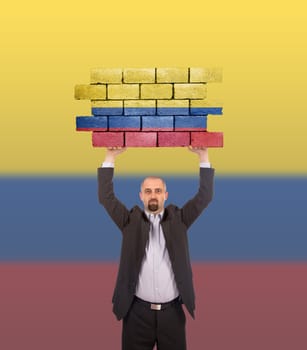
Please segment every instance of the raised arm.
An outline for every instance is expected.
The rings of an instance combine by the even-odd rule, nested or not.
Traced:
[[[123,148],[108,148],[106,151],[106,155],[102,167],[98,168],[98,194],[99,202],[103,205],[110,216],[119,228],[122,230],[125,225],[127,221],[129,212],[125,205],[118,200],[114,193],[113,182],[114,168],[116,157],[127,149]]]
[[[190,151],[198,155],[200,166],[200,174],[199,187],[198,191],[195,196],[186,203],[181,209],[182,213],[182,218],[187,227],[191,225],[212,200],[213,196],[214,174],[214,170],[211,166],[209,159],[208,149],[201,147],[189,147]]]
[[[202,147],[195,147],[189,146],[188,149],[192,152],[198,155],[200,164],[201,163],[208,163],[209,166],[207,167],[210,167],[209,160],[209,155],[208,148]]]
[[[114,166],[115,162],[117,156],[127,150],[123,147],[108,147],[106,150],[106,154],[105,156],[104,163],[113,163]]]

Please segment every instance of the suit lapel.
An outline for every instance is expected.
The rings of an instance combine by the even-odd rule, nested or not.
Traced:
[[[139,249],[137,249],[138,257],[137,255],[137,260],[140,264],[142,262],[144,255],[146,247],[149,237],[150,223],[144,213],[142,213],[140,229],[137,240],[139,240]]]
[[[171,230],[171,222],[169,214],[166,208],[165,211],[164,216],[161,222],[161,224],[162,228],[166,243],[166,246],[170,256],[171,258],[173,255],[173,242]]]

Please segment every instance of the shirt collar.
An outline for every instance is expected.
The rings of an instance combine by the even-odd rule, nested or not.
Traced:
[[[161,218],[159,219],[162,219],[164,212],[164,208],[162,211],[157,214],[154,214],[145,210],[144,210],[146,215],[149,220],[150,216],[151,215],[157,215]]]

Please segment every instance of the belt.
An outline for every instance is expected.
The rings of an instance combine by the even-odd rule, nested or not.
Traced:
[[[164,303],[151,303],[143,300],[135,296],[135,302],[139,303],[147,307],[152,310],[159,311],[164,309],[179,302],[180,301],[180,297],[178,297],[174,299],[171,301]]]

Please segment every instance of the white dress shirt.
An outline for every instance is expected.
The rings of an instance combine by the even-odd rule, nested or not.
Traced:
[[[174,299],[179,295],[171,263],[164,236],[160,222],[164,212],[155,215],[145,212],[151,223],[150,228],[149,236],[140,272],[135,294],[138,297],[146,301],[154,303],[162,303],[170,301]]]

